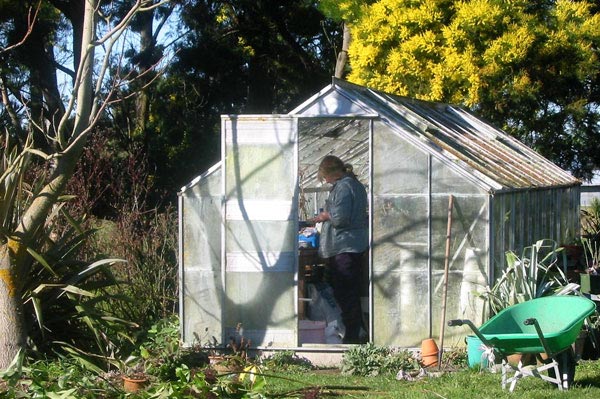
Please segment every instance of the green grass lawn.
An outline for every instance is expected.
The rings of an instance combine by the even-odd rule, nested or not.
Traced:
[[[284,379],[267,377],[266,390],[274,397],[321,398],[329,397],[352,398],[465,398],[562,398],[600,398],[600,361],[581,361],[576,368],[575,381],[572,387],[567,391],[560,391],[553,385],[538,378],[527,377],[518,382],[513,393],[501,389],[501,373],[464,369],[448,372],[442,372],[440,376],[425,377],[414,381],[396,380],[394,376],[359,377],[340,374],[337,370],[316,370],[285,374],[272,373],[286,378]],[[312,393],[319,392],[320,396],[311,396],[311,392],[306,390],[307,387],[315,387]]]

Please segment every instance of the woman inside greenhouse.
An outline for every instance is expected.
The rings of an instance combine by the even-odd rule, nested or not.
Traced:
[[[319,250],[320,256],[327,259],[334,296],[342,312],[342,318],[345,328],[343,343],[360,343],[360,333],[362,326],[362,315],[360,298],[361,282],[361,268],[363,264],[363,258],[368,246],[368,227],[367,194],[364,186],[360,183],[351,169],[347,167],[341,159],[333,155],[329,155],[324,157],[319,166],[319,178],[333,186],[323,210],[312,221],[317,222],[322,222]]]

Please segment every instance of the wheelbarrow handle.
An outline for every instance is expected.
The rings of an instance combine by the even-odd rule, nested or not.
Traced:
[[[491,347],[493,346],[487,339],[472,322],[468,319],[456,319],[448,321],[448,326],[460,326],[467,325],[471,329],[484,345]]]

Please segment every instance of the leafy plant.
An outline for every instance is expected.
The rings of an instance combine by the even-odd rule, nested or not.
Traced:
[[[0,374],[0,388],[5,388],[0,395],[3,398],[94,398],[98,397],[109,398],[116,398],[119,394],[119,390],[116,385],[100,373],[91,371],[91,370],[72,358],[59,355],[57,358],[36,360],[23,356],[19,366],[13,365]],[[7,381],[3,387],[2,380]]]
[[[598,239],[600,235],[600,200],[595,196],[587,207],[582,208],[580,212],[582,217],[581,224],[582,229],[584,234],[583,235],[589,239]]]
[[[553,240],[544,239],[536,242],[533,246],[525,248],[522,258],[512,251],[506,251],[506,258],[507,266],[502,275],[491,288],[487,286],[487,291],[481,295],[489,304],[493,313],[497,313],[509,306],[546,295],[557,294],[567,294],[572,293],[578,289],[577,285],[569,282],[563,270],[559,256],[561,250]]]
[[[313,369],[313,364],[306,358],[298,356],[294,350],[284,350],[282,351],[278,351],[267,357],[262,359],[262,363],[265,368],[278,371],[282,370],[291,371],[304,371]]]
[[[127,342],[131,342],[130,331],[136,324],[114,316],[107,304],[114,303],[120,299],[108,293],[107,289],[117,283],[110,269],[124,260],[112,258],[89,261],[80,258],[82,248],[97,231],[93,229],[85,229],[83,221],[74,219],[62,206],[58,206],[56,211],[47,222],[38,248],[26,248],[32,260],[31,270],[23,282],[22,297],[25,304],[27,323],[30,346],[40,353],[61,350],[91,368],[101,365],[106,357],[125,348]]]
[[[593,238],[583,237],[582,242],[584,250],[584,254],[586,267],[589,273],[593,274],[597,273],[600,266],[600,242],[597,237]]]
[[[596,273],[596,269],[600,267],[600,199],[594,197],[588,206],[581,209],[581,226],[583,231],[582,242],[586,266],[591,273]]]
[[[343,373],[361,376],[375,376],[381,374],[397,373],[400,370],[414,370],[419,369],[419,365],[412,353],[406,350],[397,350],[387,347],[376,346],[372,343],[354,346],[344,353],[341,369]]]
[[[445,365],[449,365],[457,367],[468,367],[468,357],[466,348],[455,348],[449,351],[444,350],[442,361]]]
[[[115,301],[107,306],[114,314],[123,319],[136,321],[141,327],[141,331],[145,331],[158,321],[175,313],[178,299],[177,268],[177,215],[173,206],[160,206],[164,196],[156,192],[147,159],[139,147],[115,145],[116,139],[107,131],[100,135],[95,135],[84,155],[75,178],[70,183],[69,190],[77,196],[69,205],[73,213],[90,214],[87,224],[98,231],[84,249],[91,255],[107,253],[128,261],[113,269],[115,277],[120,284],[108,290],[113,295],[128,299]],[[118,153],[118,164],[113,158]]]
[[[251,346],[251,341],[243,336],[243,328],[241,323],[236,324],[236,336],[230,336],[230,340],[227,346],[232,352],[234,356],[236,356],[246,361],[248,355],[248,351]]]
[[[177,316],[173,316],[160,320],[153,325],[148,331],[140,345],[139,349],[140,357],[146,359],[146,369],[148,373],[161,379],[170,380],[175,380],[177,377],[177,370],[182,364],[186,364],[190,368],[205,366],[208,362],[208,356],[204,349],[199,347],[183,348],[180,345],[179,334],[179,320]]]

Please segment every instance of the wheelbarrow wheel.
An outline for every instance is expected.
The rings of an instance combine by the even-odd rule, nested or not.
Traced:
[[[566,381],[567,383],[566,387],[563,380],[563,387],[568,388],[567,389],[571,387],[574,381],[575,371],[576,366],[575,355],[572,347],[568,347],[566,350],[556,355],[556,359],[561,377],[566,375],[567,379]],[[548,370],[550,376],[554,378],[556,377],[554,374],[554,369]]]

